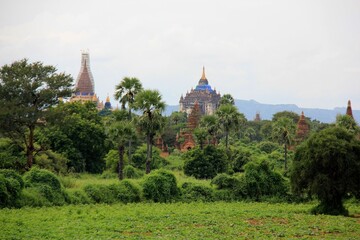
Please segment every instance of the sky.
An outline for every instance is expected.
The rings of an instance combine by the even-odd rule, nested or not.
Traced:
[[[301,107],[333,109],[335,107],[346,107],[347,101],[351,99],[353,109],[360,109],[360,0],[176,0],[103,0],[99,1],[65,0],[0,0],[0,66],[25,58],[31,61],[40,61],[47,65],[55,65],[58,70],[72,75],[75,81],[80,70],[81,50],[90,52],[90,64],[95,83],[95,92],[104,101],[108,93],[112,99],[112,105],[116,105],[113,95],[116,85],[126,76],[140,79],[145,89],[158,89],[168,105],[177,105],[181,95],[195,88],[201,76],[203,65],[210,85],[222,94],[229,93],[236,99],[251,100],[271,104],[295,104]]]

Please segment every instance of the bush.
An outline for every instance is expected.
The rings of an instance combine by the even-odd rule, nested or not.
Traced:
[[[258,200],[265,196],[286,196],[289,187],[282,175],[278,173],[271,170],[268,161],[261,161],[260,163],[250,162],[245,167],[245,172],[244,179],[245,177],[246,190],[249,197],[253,199]]]
[[[49,200],[45,198],[39,190],[40,189],[33,187],[29,187],[31,188],[24,188],[22,192],[21,193],[19,200],[19,205],[21,206],[40,207],[47,206],[51,206],[52,204]]]
[[[210,187],[203,185],[193,183],[189,182],[184,182],[186,183],[183,183],[181,188],[182,192],[182,199],[187,202],[196,201],[209,202],[214,201],[214,190]]]
[[[224,173],[220,174],[219,173],[216,177],[211,180],[211,184],[213,184],[217,186],[217,189],[234,189],[239,182],[239,181],[237,178]]]
[[[177,188],[177,184],[175,176],[170,172],[163,170],[157,170],[159,171],[154,171],[146,177],[143,183],[143,195],[147,200],[151,200],[155,202],[169,202],[173,201],[177,199],[179,195],[179,189]]]
[[[48,150],[44,152],[39,153],[41,154],[36,155],[34,162],[36,165],[42,169],[46,169],[52,172],[59,174],[67,174],[67,163],[69,160],[62,155],[58,153],[56,153],[50,150]]]
[[[251,150],[247,148],[243,147],[238,147],[240,148],[233,149],[231,152],[231,160],[233,167],[233,171],[236,172],[241,172],[244,170],[243,168],[245,164],[251,161],[252,161],[252,156],[253,154]]]
[[[22,180],[20,175],[18,175],[15,171],[11,170],[7,170],[3,169],[5,170],[0,170],[0,207],[6,207],[17,206],[17,202],[24,186],[23,180]]]
[[[139,202],[140,200],[140,192],[139,188],[129,181],[127,180],[122,180],[120,183],[111,185],[109,186],[110,188],[114,194],[116,199],[124,203]]]
[[[104,159],[105,159],[106,165],[106,170],[110,170],[109,171],[114,173],[118,173],[118,172],[119,154],[117,150],[110,150],[106,155]],[[124,165],[126,166],[128,163],[128,158],[127,154],[124,154]]]
[[[131,160],[131,164],[135,167],[139,169],[145,170],[145,166],[147,155],[147,149],[146,144],[144,144],[138,148],[132,156]],[[167,160],[160,156],[161,150],[153,146],[152,150],[152,154],[151,169],[159,169],[169,164]]]
[[[26,158],[22,151],[24,150],[19,146],[11,141],[10,139],[6,138],[0,138],[0,168],[3,169],[11,169],[22,170],[26,164]]]
[[[87,204],[91,203],[91,200],[86,193],[82,190],[76,190],[74,191],[68,191],[67,193],[69,197],[69,203],[74,204]]]
[[[87,195],[93,202],[98,203],[113,203],[117,200],[116,199],[113,193],[110,188],[105,185],[95,184],[91,184],[93,185],[86,185],[83,189]]]
[[[208,145],[203,149],[195,148],[187,152],[184,156],[185,160],[184,169],[184,173],[189,176],[193,176],[199,179],[210,179],[214,177],[219,173],[226,172],[228,166],[226,154],[224,150],[219,148],[215,148],[213,145]]]
[[[269,154],[275,150],[280,148],[280,146],[276,143],[268,141],[263,141],[258,144],[258,148],[262,151]]]
[[[24,175],[25,186],[29,188],[35,188],[37,193],[38,193],[46,199],[53,205],[61,205],[65,204],[67,197],[68,199],[67,193],[63,190],[59,179],[56,175],[49,171],[44,169],[39,169],[34,166],[31,170]]]
[[[124,171],[124,177],[127,178],[132,179],[136,179],[140,178],[144,175],[143,171],[140,170],[133,167],[134,166],[129,165],[125,166],[125,167],[123,171]]]

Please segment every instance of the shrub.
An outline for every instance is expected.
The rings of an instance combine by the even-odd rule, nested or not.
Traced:
[[[69,197],[69,203],[74,204],[87,204],[91,203],[91,200],[83,190],[77,190],[73,191],[68,191],[67,194]]]
[[[49,171],[44,169],[39,169],[35,167],[34,166],[31,170],[24,175],[24,178],[26,186],[35,186],[46,185],[50,186],[53,190],[57,190],[59,191],[61,190],[61,186],[60,181],[56,175]]]
[[[245,172],[244,179],[245,177],[246,190],[249,197],[256,200],[260,200],[261,197],[266,196],[285,196],[289,188],[281,174],[278,173],[271,170],[268,161],[261,161],[260,163],[250,162],[245,167]]]
[[[22,152],[22,148],[7,138],[0,138],[0,168],[5,169],[11,169],[22,170],[26,164],[26,158],[24,154]]]
[[[184,182],[186,183],[183,183],[181,188],[182,192],[182,199],[187,202],[195,201],[199,201],[208,202],[214,201],[214,191],[211,187],[203,185],[193,183],[189,182]]]
[[[56,175],[49,171],[44,169],[39,169],[34,166],[31,170],[24,175],[25,186],[29,188],[35,188],[37,193],[38,193],[46,199],[53,205],[61,205],[65,204],[67,197],[68,199],[67,193],[63,190],[59,179]]]
[[[24,188],[22,192],[21,193],[19,200],[19,205],[21,206],[40,207],[47,206],[51,206],[52,204],[51,202],[42,195],[38,188],[32,187],[28,188]]]
[[[144,175],[143,171],[140,170],[130,165],[129,165],[125,166],[125,167],[123,171],[124,171],[124,176],[125,178],[136,179],[140,178]]]
[[[86,185],[83,189],[89,198],[96,203],[114,203],[116,200],[113,193],[110,188],[104,185],[96,184],[92,184],[90,185]]]
[[[119,154],[117,150],[110,150],[106,155],[104,159],[105,159],[106,165],[106,170],[110,170],[109,171],[114,173],[118,173],[118,172]],[[128,158],[127,154],[124,154],[124,165],[126,166],[128,163]]]
[[[177,188],[177,184],[175,176],[170,172],[163,170],[157,170],[159,171],[154,171],[146,177],[143,183],[143,195],[147,200],[151,200],[155,202],[169,202],[173,201],[177,199],[179,195],[179,189]]]
[[[0,207],[6,207],[17,206],[17,202],[21,192],[24,186],[24,183],[20,175],[18,175],[14,170],[10,170],[4,169],[0,171]]]
[[[145,164],[147,156],[147,149],[146,144],[144,144],[138,148],[132,156],[131,163],[133,166],[139,169],[145,170]],[[161,150],[153,146],[152,151],[153,149],[152,154],[151,169],[159,169],[169,164],[167,160],[160,156]]]
[[[244,165],[252,160],[252,156],[253,154],[251,150],[247,148],[243,147],[238,147],[240,148],[233,149],[231,152],[231,161],[233,166],[233,170],[236,172],[241,172],[245,169],[243,169]]]
[[[219,173],[225,172],[228,168],[227,157],[224,150],[219,148],[215,148],[213,145],[208,145],[203,149],[195,148],[187,152],[184,156],[186,160],[184,166],[184,172],[186,175],[193,176],[199,179],[210,179],[214,177]]]
[[[211,180],[211,184],[213,184],[217,186],[217,189],[234,189],[239,182],[239,181],[236,177],[228,175],[229,174],[221,173],[223,174],[218,174],[216,177]]]
[[[140,200],[140,191],[138,187],[129,181],[127,180],[122,180],[120,183],[111,185],[109,186],[113,193],[116,199],[124,203],[137,202],[141,201]]]
[[[276,143],[268,141],[263,141],[258,144],[258,148],[262,151],[269,154],[275,150],[280,148],[280,146]]]
[[[67,174],[67,163],[69,160],[62,155],[58,153],[51,151],[52,150],[48,150],[46,151],[39,153],[41,154],[36,155],[34,162],[36,165],[42,169],[46,169],[52,172],[54,172],[58,174]]]

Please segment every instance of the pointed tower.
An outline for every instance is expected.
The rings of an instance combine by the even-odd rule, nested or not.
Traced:
[[[110,98],[108,94],[106,100],[104,107],[106,109],[112,109],[111,103],[110,102]]]
[[[300,118],[297,124],[296,135],[296,142],[299,143],[305,139],[309,133],[310,130],[309,125],[306,121],[305,116],[303,110],[300,117]]]
[[[90,69],[90,60],[89,53],[84,51],[82,52],[81,67],[80,72],[79,72],[75,86],[76,90],[76,94],[85,95],[93,95],[94,93],[94,81],[93,76]]]
[[[260,122],[261,120],[260,114],[261,113],[257,112],[254,120],[256,122]]]
[[[350,116],[350,117],[354,118],[352,112],[351,102],[352,101],[348,100],[347,110],[346,111],[346,115]]]

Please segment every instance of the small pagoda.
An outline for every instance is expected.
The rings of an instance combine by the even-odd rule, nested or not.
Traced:
[[[300,117],[300,118],[297,124],[296,132],[296,136],[295,140],[297,144],[298,144],[305,140],[309,133],[310,129],[309,124],[307,122],[303,110]]]
[[[346,111],[346,115],[347,115],[354,119],[352,111],[351,102],[352,101],[348,100],[347,110]]]

